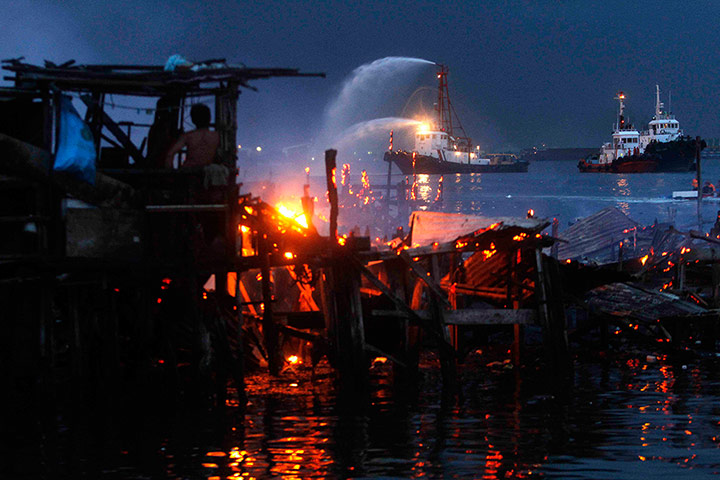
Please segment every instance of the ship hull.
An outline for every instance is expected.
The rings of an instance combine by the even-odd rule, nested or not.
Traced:
[[[658,162],[655,157],[650,158],[642,155],[634,155],[630,157],[624,157],[611,163],[607,163],[601,164],[589,162],[582,160],[578,163],[578,168],[581,173],[651,173],[657,171]]]
[[[696,143],[694,139],[685,137],[669,142],[652,142],[645,148],[645,154],[655,155],[658,159],[658,164],[656,172],[687,172],[695,169],[695,165]]]
[[[578,169],[582,172],[605,173],[649,173],[686,172],[695,170],[695,161],[696,147],[695,140],[686,137],[669,142],[651,142],[642,154],[622,157],[609,164],[598,164],[583,158],[578,164]],[[700,148],[704,148],[705,143],[703,141]]]
[[[384,161],[396,164],[403,174],[409,175],[414,173],[421,174],[495,173],[519,173],[528,172],[529,162],[519,161],[486,165],[470,164],[440,160],[434,157],[422,155],[416,155],[414,169],[413,166],[412,152],[396,151],[395,152],[385,152]]]

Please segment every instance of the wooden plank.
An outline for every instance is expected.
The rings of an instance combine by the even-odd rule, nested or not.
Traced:
[[[461,310],[447,311],[443,312],[446,325],[536,325],[538,321],[538,316],[535,310],[529,309],[463,309]],[[405,318],[409,316],[406,312],[395,310],[372,310],[371,313],[374,316],[384,317],[382,316]],[[425,310],[414,310],[414,314],[424,319],[430,320],[431,316],[430,312]]]
[[[201,211],[224,211],[229,207],[224,204],[196,204],[194,205],[146,205],[145,210],[150,213],[155,212],[178,212]]]

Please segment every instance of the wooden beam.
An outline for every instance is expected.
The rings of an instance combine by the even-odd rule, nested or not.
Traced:
[[[455,351],[452,345],[445,341],[437,330],[434,329],[430,321],[417,315],[406,303],[391,292],[386,285],[373,274],[369,269],[353,256],[351,258],[354,265],[360,272],[364,276],[379,290],[394,303],[398,310],[406,313],[410,319],[422,326],[429,332],[439,339],[439,343],[441,348]]]
[[[134,144],[121,127],[114,122],[111,117],[101,110],[93,113],[99,115],[102,123],[109,130],[128,152],[138,165],[144,165],[145,159],[141,152]],[[93,102],[90,96],[82,94],[81,99],[90,110],[92,108],[97,110],[98,108]]]
[[[421,279],[428,287],[438,300],[440,300],[445,308],[451,308],[451,307],[446,294],[438,284],[434,281],[429,272],[422,267],[419,263],[414,261],[407,253],[406,251],[401,251],[399,256],[417,277]]]
[[[443,312],[446,325],[536,325],[538,321],[538,317],[536,311],[531,309],[463,309],[461,310],[447,311]],[[396,310],[372,310],[371,315],[381,317],[383,316],[405,318],[409,316],[407,312]],[[414,314],[424,319],[430,320],[431,316],[430,312],[425,310],[414,310]]]
[[[298,278],[294,271],[290,266],[285,266],[289,274],[298,287],[302,298],[304,298],[307,303],[313,311],[320,311],[320,309],[312,296],[312,288],[308,285],[302,283]]]

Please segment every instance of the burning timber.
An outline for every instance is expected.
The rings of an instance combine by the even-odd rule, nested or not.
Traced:
[[[456,366],[492,332],[506,332],[512,339],[512,359],[517,366],[530,358],[523,348],[526,329],[542,331],[544,363],[557,372],[567,372],[572,362],[571,340],[606,343],[610,332],[671,347],[690,337],[686,321],[707,327],[717,320],[720,277],[715,261],[719,241],[694,232],[681,233],[668,225],[641,226],[616,210],[604,210],[560,234],[555,223],[541,218],[496,218],[428,212],[411,213],[408,233],[379,248],[363,236],[338,237],[338,216],[343,194],[336,184],[336,152],[328,149],[325,159],[330,233],[321,236],[313,223],[313,199],[305,194],[302,215],[285,212],[242,188],[236,177],[236,106],[240,89],[254,80],[279,76],[309,76],[296,70],[235,68],[215,60],[195,64],[198,68],[168,72],[155,66],[51,65],[39,67],[12,60],[4,67],[14,75],[15,87],[0,90],[0,180],[3,224],[9,229],[0,246],[0,297],[4,306],[3,373],[12,386],[30,385],[33,396],[82,381],[106,396],[126,388],[160,388],[224,406],[229,382],[235,385],[242,405],[246,370],[266,368],[273,377],[299,362],[315,363],[327,356],[342,387],[356,393],[367,389],[369,365],[377,357],[393,363],[397,381],[415,378],[422,348],[438,352],[444,387],[451,391],[457,381]],[[161,168],[166,146],[182,125],[189,98],[212,97],[219,137],[218,160],[231,173],[218,184],[205,168]],[[85,117],[96,153],[94,182],[55,168],[62,98],[69,93],[80,97],[87,109]],[[140,145],[129,131],[144,126],[117,122],[106,112],[110,93],[156,98],[155,120]]]

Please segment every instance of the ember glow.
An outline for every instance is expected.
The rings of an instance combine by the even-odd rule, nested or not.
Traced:
[[[347,184],[350,172],[350,165],[346,163],[345,165],[344,163],[341,172],[341,183],[344,187]]]

